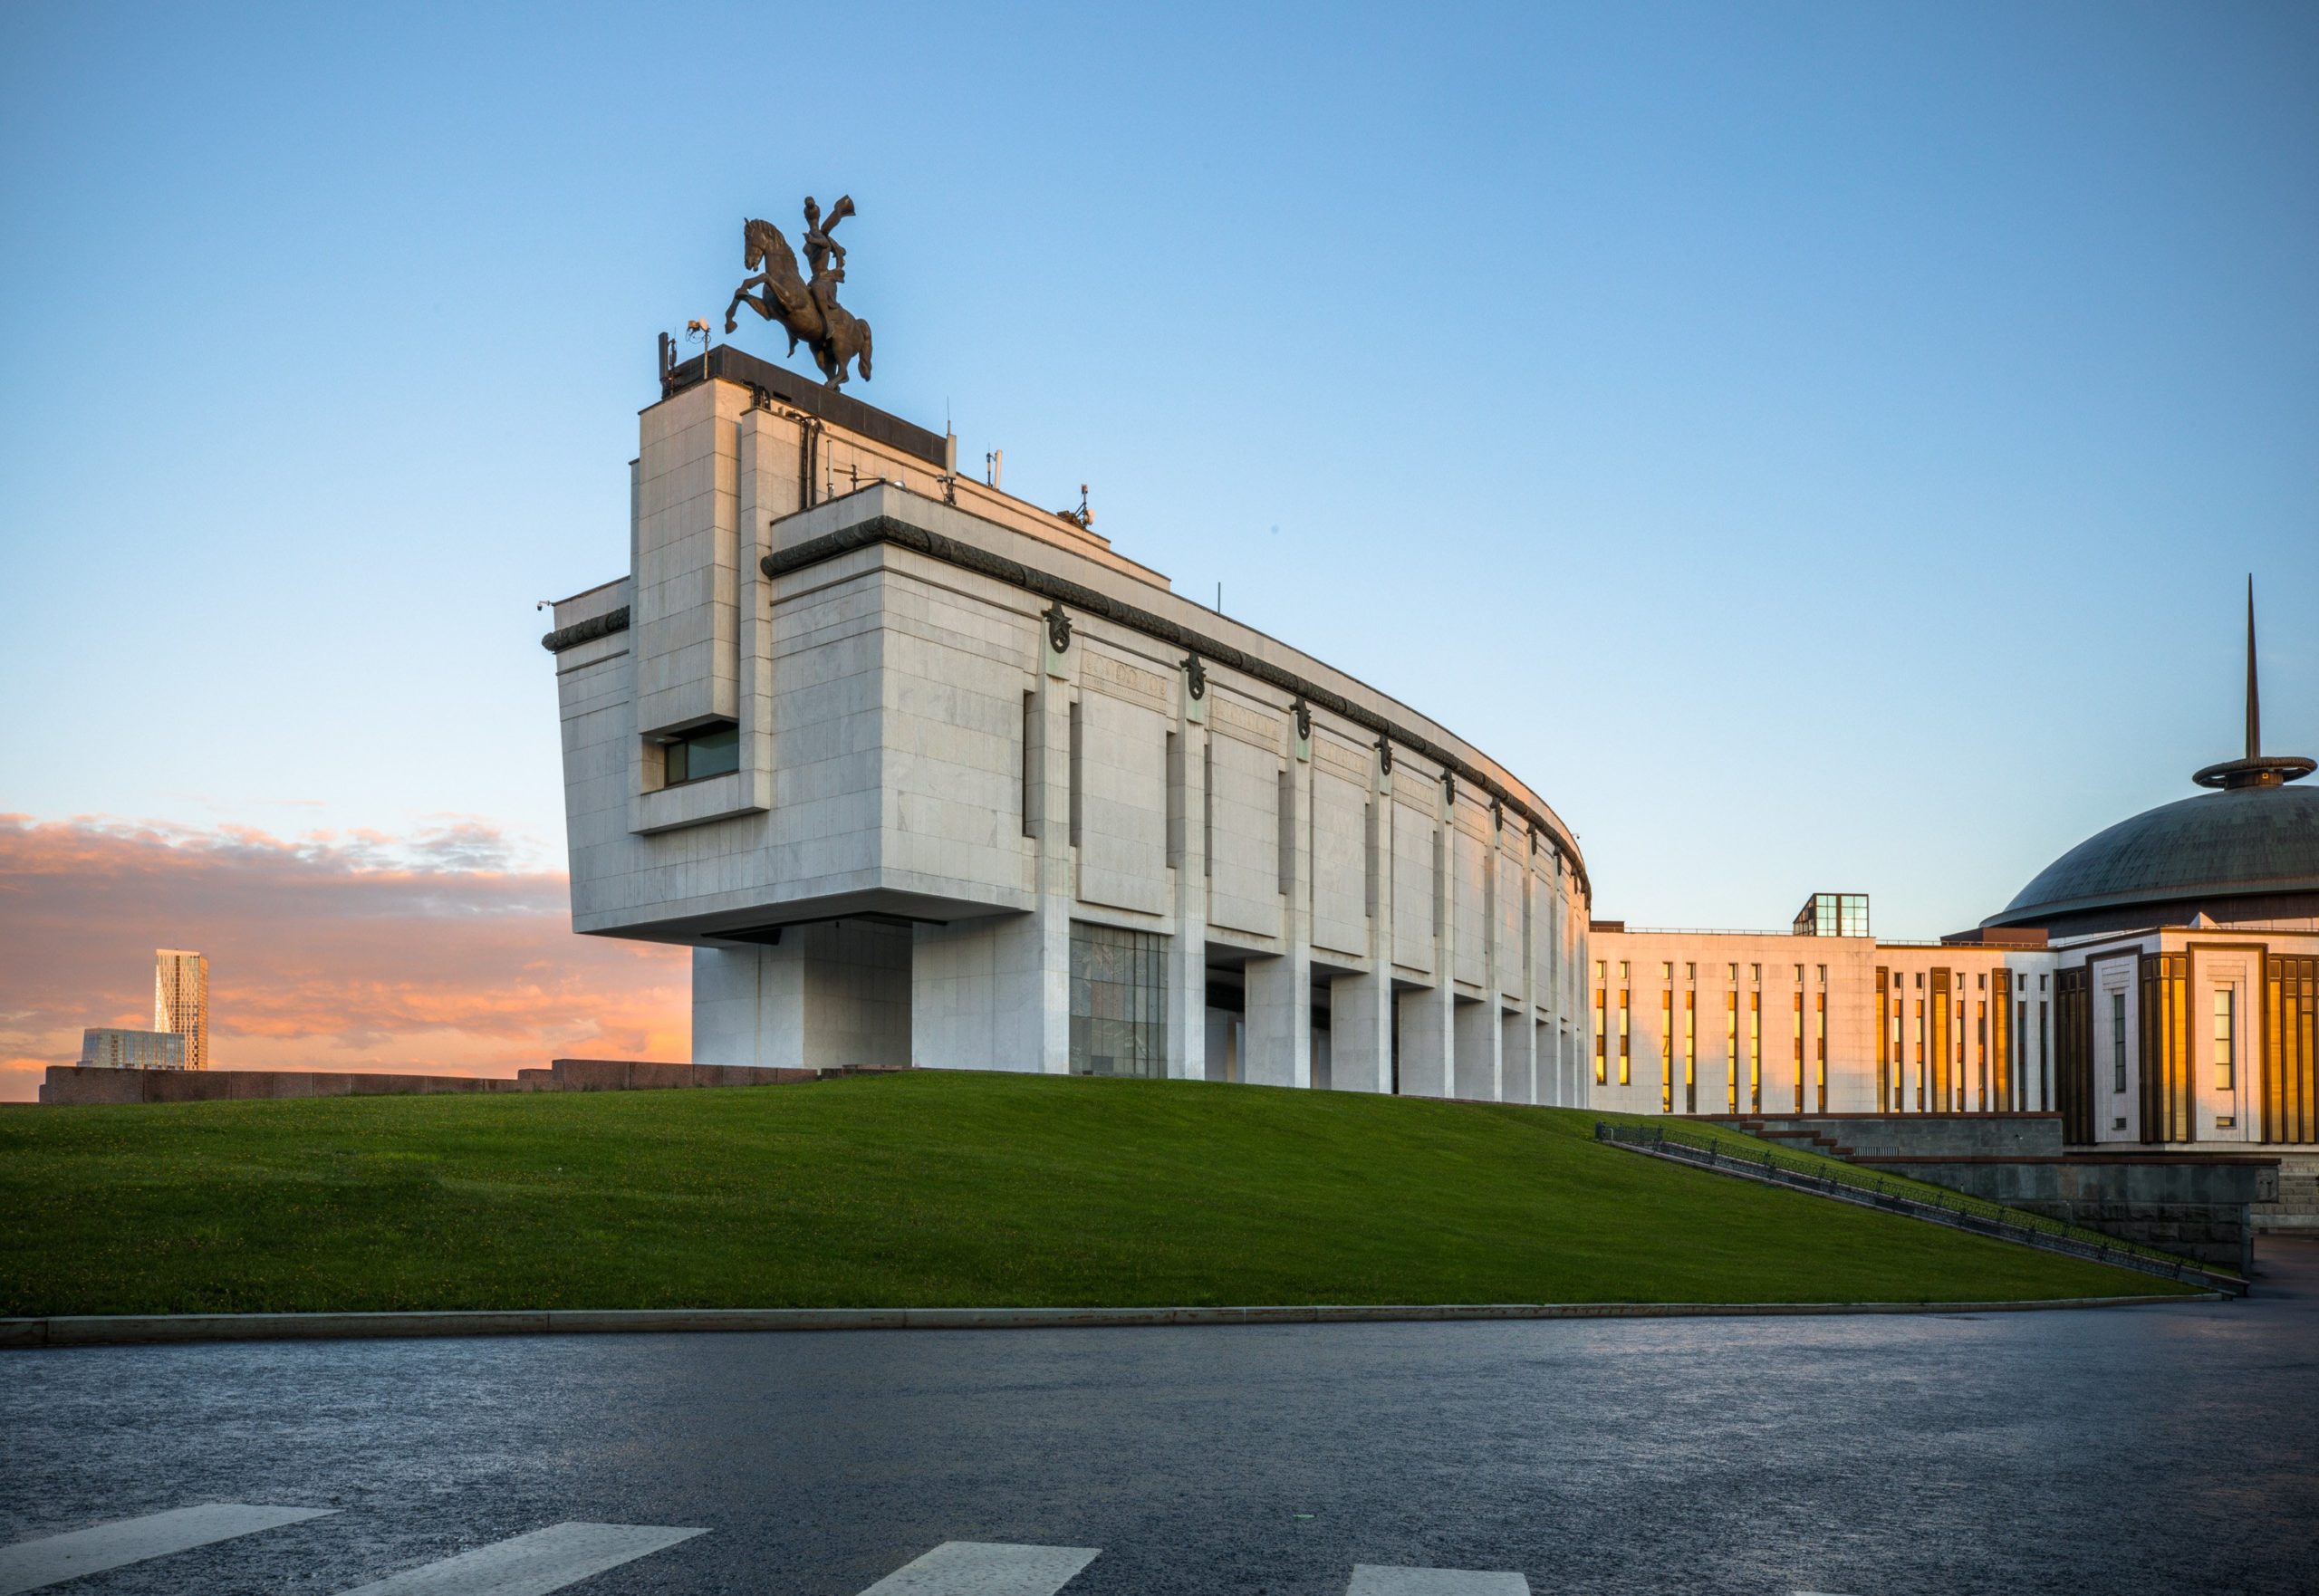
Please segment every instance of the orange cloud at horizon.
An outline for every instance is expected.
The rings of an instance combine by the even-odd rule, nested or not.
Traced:
[[[53,823],[0,814],[0,1101],[31,1101],[47,1064],[73,1062],[87,1025],[150,1026],[155,948],[192,947],[209,957],[212,1043],[218,1068],[375,1069],[501,1075],[563,1055],[684,1060],[689,1056],[689,963],[687,949],[573,935],[563,874],[510,869],[509,851],[494,827],[466,820],[408,839],[321,832],[294,841],[237,826],[210,831],[84,816]]]

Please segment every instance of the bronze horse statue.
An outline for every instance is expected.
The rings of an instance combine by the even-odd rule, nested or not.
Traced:
[[[740,284],[728,306],[724,326],[728,334],[737,330],[737,310],[744,303],[785,329],[792,354],[800,341],[806,343],[824,378],[824,387],[836,390],[847,378],[849,364],[858,359],[861,378],[871,377],[871,334],[870,326],[837,303],[837,285],[843,281],[845,250],[830,236],[830,230],[855,210],[850,197],[840,197],[824,220],[815,201],[809,196],[804,203],[806,251],[812,276],[802,276],[794,253],[778,227],[759,218],[744,221],[745,266],[752,274]]]

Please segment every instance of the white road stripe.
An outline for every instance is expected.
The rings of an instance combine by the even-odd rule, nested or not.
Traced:
[[[697,1528],[563,1523],[409,1570],[349,1591],[345,1596],[544,1596],[588,1577],[657,1552],[706,1532]]]
[[[335,1510],[230,1504],[205,1504],[0,1547],[0,1596],[34,1590],[82,1576],[326,1514]]]
[[[1526,1579],[1519,1572],[1467,1571],[1374,1565],[1355,1565],[1346,1596],[1530,1596]]]
[[[1100,1549],[1019,1544],[947,1542],[868,1588],[861,1596],[1052,1596],[1099,1555]]]

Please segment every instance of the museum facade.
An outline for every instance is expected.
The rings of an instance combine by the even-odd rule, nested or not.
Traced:
[[[2313,762],[2260,755],[2250,614],[2247,755],[2198,774],[2214,792],[2130,818],[2067,851],[1980,928],[1926,943],[1872,936],[1863,894],[1815,894],[1787,932],[1650,931],[1593,918],[1594,893],[1573,832],[1535,790],[1442,725],[1320,661],[1175,591],[1073,512],[1046,511],[957,472],[955,442],[726,346],[665,370],[631,466],[630,572],[554,606],[574,928],[690,947],[696,1062],[782,1067],[885,1065],[1160,1076],[1707,1116],[2058,1114],[2071,1148],[2164,1154],[2305,1149],[2286,1175],[2319,1188],[2319,790],[2294,785]]]
[[[726,346],[664,370],[662,399],[641,413],[627,574],[554,605],[574,928],[692,947],[694,1060],[750,1066],[865,1064],[1164,1076],[1568,1105],[1586,1101],[1584,1000],[1591,887],[1574,836],[1541,796],[1476,746],[1367,684],[1171,590],[1165,577],[1113,549],[1083,513],[1045,511],[957,472],[955,443]]]

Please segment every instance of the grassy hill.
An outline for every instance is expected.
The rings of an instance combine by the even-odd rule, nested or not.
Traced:
[[[1594,1143],[1591,1113],[1177,1082],[916,1072],[786,1087],[599,1094],[322,1100],[0,1110],[0,1314],[468,1308],[1554,1302],[1954,1301],[2145,1293],[2169,1289],[2161,1281],[1663,1163]]]

